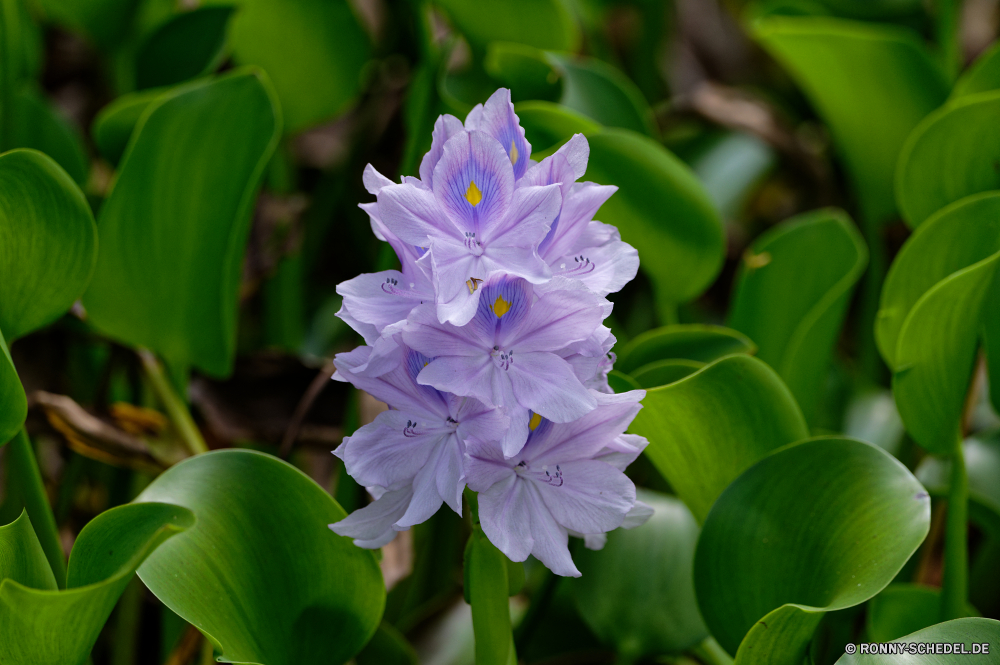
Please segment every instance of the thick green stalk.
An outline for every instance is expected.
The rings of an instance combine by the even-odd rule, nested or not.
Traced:
[[[951,480],[949,490],[947,519],[945,529],[944,562],[942,589],[941,622],[967,616],[968,574],[967,528],[968,512],[968,481],[961,441],[959,441],[952,459]]]
[[[959,37],[959,17],[962,3],[958,0],[937,0],[935,9],[936,35],[943,68],[950,80],[955,80],[961,68],[962,60],[961,45]]]
[[[713,637],[708,637],[703,642],[691,649],[691,653],[695,655],[700,661],[706,665],[732,665],[734,661],[716,641]]]
[[[45,490],[44,485],[31,443],[23,427],[11,442],[7,444],[6,462],[9,478],[16,478],[16,484],[26,511],[55,576],[59,589],[66,588],[66,563],[59,536],[56,522]]]
[[[475,524],[467,546],[464,559],[465,595],[472,609],[473,626],[475,642],[476,665],[506,665],[517,662],[509,611],[509,589],[506,557],[487,538],[478,524]]]
[[[178,396],[164,370],[162,365],[150,350],[140,349],[138,353],[145,373],[153,390],[182,439],[192,454],[202,454],[209,450],[197,426],[194,422],[186,403]]]

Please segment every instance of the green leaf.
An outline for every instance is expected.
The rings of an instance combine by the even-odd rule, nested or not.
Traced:
[[[554,152],[563,143],[577,133],[582,133],[590,136],[600,131],[601,127],[597,122],[580,113],[562,105],[544,101],[528,101],[515,104],[515,110],[525,133],[526,138],[532,146],[532,156],[536,159],[541,159]]]
[[[962,75],[955,84],[951,94],[951,99],[956,99],[963,96],[1000,89],[1000,42],[996,42],[982,54],[975,61]]]
[[[638,87],[618,69],[598,59],[562,53],[548,53],[547,58],[562,74],[563,87],[560,103],[593,119],[602,125],[629,130],[656,138],[659,133],[653,118],[653,113]]]
[[[970,517],[996,538],[1000,536],[1000,456],[1000,431],[974,435],[963,442],[963,451],[969,483]],[[915,472],[918,478],[934,496],[947,497],[951,476],[951,460],[928,456],[921,463]]]
[[[916,228],[940,209],[967,196],[1000,188],[1000,129],[996,120],[1000,112],[1000,91],[995,90],[961,97],[950,102],[930,115],[913,131],[900,154],[896,180],[896,189],[900,212],[911,227]]]
[[[490,44],[484,63],[485,70],[497,81],[510,88],[514,101],[538,100],[558,103],[605,126],[622,128],[655,137],[658,133],[651,109],[637,86],[618,69],[600,60],[561,52],[545,51],[520,44],[495,42]]]
[[[761,139],[753,135],[740,132],[730,132],[719,137],[705,150],[690,160],[691,166],[724,219],[733,219],[739,214],[749,198],[777,163],[776,151]]]
[[[630,427],[630,432],[646,437],[650,441],[645,453],[700,522],[704,520],[714,502],[727,486],[749,467],[775,449],[808,436],[806,425],[800,410],[788,389],[774,371],[762,361],[746,355],[732,355],[721,359],[680,381],[648,391],[641,410]]]
[[[30,521],[27,511],[22,510],[20,516],[13,523],[0,527],[0,582],[8,579],[27,587],[42,590],[57,590],[57,585],[54,575]]]
[[[145,112],[157,97],[164,94],[164,90],[144,90],[144,91],[122,95],[100,110],[93,123],[91,133],[96,146],[103,157],[113,164],[118,164],[124,152],[135,127]]]
[[[464,0],[435,0],[435,4],[445,11],[453,24],[476,49],[484,49],[492,41],[514,42],[539,49],[570,51],[576,50],[580,40],[579,29],[567,5],[559,0],[492,0],[480,3],[470,3]]]
[[[621,351],[615,364],[616,369],[628,373],[633,373],[641,367],[653,362],[669,359],[684,359],[704,362],[710,362],[731,354],[754,354],[757,348],[753,341],[738,331],[720,326],[705,324],[674,324],[644,332],[628,342]]]
[[[276,458],[248,450],[230,449],[198,455],[170,468],[141,493],[136,503],[161,502],[189,508],[198,519],[194,527],[155,551],[137,572],[145,584],[167,607],[203,632],[221,653],[220,662],[283,664],[344,663],[358,652],[377,630],[386,598],[381,575],[372,553],[354,546],[349,539],[334,535],[325,527],[347,515],[327,493],[299,470]]]
[[[121,164],[116,183],[100,211],[99,225],[101,250],[94,279],[83,300],[93,326],[105,334],[130,345],[148,347],[176,366],[196,366],[211,375],[226,375],[231,369],[235,348],[239,282],[254,199],[263,171],[281,133],[275,100],[263,72],[243,69],[220,78],[185,85],[159,97],[143,116]]]
[[[636,389],[642,388],[631,376],[617,370],[611,370],[608,375],[609,385],[615,393],[627,392]]]
[[[159,546],[195,523],[191,513],[181,507],[159,504],[121,506],[107,511],[94,518],[79,534],[70,557],[67,590],[56,591],[50,581],[42,580],[41,588],[33,588],[14,579],[7,579],[0,583],[0,662],[27,663],[34,665],[65,665],[85,662],[102,628],[137,567]],[[21,535],[35,542],[26,544],[29,550],[39,547],[33,531]]]
[[[866,622],[866,640],[873,642],[889,642],[936,624],[939,620],[941,612],[941,589],[915,584],[892,584],[869,601]],[[968,609],[968,616],[979,616],[971,605]]]
[[[972,652],[975,644],[989,643],[989,656],[958,656],[947,654],[921,655],[893,655],[846,654],[837,661],[837,665],[898,665],[902,663],[909,665],[953,665],[964,662],[996,663],[996,655],[1000,650],[1000,622],[992,619],[980,618],[962,618],[938,624],[912,634],[895,642],[923,644],[932,643],[954,644],[963,643],[967,651]]]
[[[632,378],[643,388],[653,388],[674,382],[690,375],[705,366],[704,362],[682,359],[667,359],[653,362],[642,366],[631,373]]]
[[[419,659],[413,648],[401,633],[391,625],[383,622],[372,638],[360,653],[355,658],[356,665],[419,665]]]
[[[471,605],[475,640],[476,665],[507,665],[512,659],[516,661],[516,657],[512,654],[513,642],[508,599],[507,558],[487,538],[480,526],[476,524],[466,546],[464,561],[465,591],[467,602]]]
[[[687,507],[676,498],[640,489],[636,497],[656,510],[646,524],[630,530],[618,529],[608,534],[607,544],[600,551],[580,550],[574,557],[583,576],[570,582],[579,614],[598,638],[618,653],[634,660],[644,657],[682,652],[699,643],[709,635],[700,615],[694,591],[693,562],[699,527]]]
[[[931,500],[919,483],[899,461],[873,445],[838,437],[821,437],[782,448],[751,467],[724,491],[704,522],[695,557],[695,584],[701,612],[715,639],[741,663],[769,662],[774,665],[799,665],[823,613],[862,604],[887,586],[921,543],[929,530]]]
[[[4,445],[14,437],[25,422],[27,415],[27,401],[26,396],[10,355],[9,350],[1,330],[0,331],[0,406],[0,446]]]
[[[18,149],[0,155],[0,238],[0,330],[9,342],[47,325],[63,315],[82,294],[93,272],[97,249],[97,232],[87,200],[74,182],[50,157],[34,150]]]
[[[148,36],[139,47],[135,57],[136,85],[139,90],[177,84],[209,72],[218,66],[222,58],[228,23],[235,7],[223,5],[202,7],[174,16]]]
[[[55,160],[71,177],[80,186],[85,185],[89,174],[90,165],[81,138],[73,127],[39,94],[33,91],[24,91],[15,97],[13,137],[16,147],[31,148],[47,154]]]
[[[759,347],[758,356],[777,370],[799,403],[808,421],[813,421],[835,343],[839,334],[854,287],[867,266],[868,252],[863,240],[846,214],[837,209],[824,209],[798,216],[779,225],[760,236],[745,254],[737,276],[728,324],[754,340]]]
[[[343,113],[361,91],[362,71],[371,54],[371,44],[347,0],[212,0],[211,4],[236,4],[238,10],[232,21],[229,37],[234,59],[241,64],[258,66],[265,70],[277,93],[284,118],[284,132],[292,134]]]
[[[671,307],[697,297],[715,278],[721,268],[724,252],[724,243],[721,222],[710,199],[690,169],[658,143],[638,133],[620,129],[609,129],[588,138],[591,152],[586,179],[602,184],[619,186],[619,191],[601,207],[596,218],[619,228],[623,239],[639,251],[641,269],[651,278],[660,308]]]
[[[110,50],[122,40],[129,28],[139,0],[36,0],[36,5],[47,19],[82,33],[99,47],[105,50]]]
[[[823,17],[769,17],[756,22],[754,33],[763,46],[788,69],[830,128],[860,202],[864,218],[871,223],[882,222],[893,215],[896,207],[893,186],[897,157],[907,137],[920,120],[944,101],[948,87],[944,76],[916,33],[895,26],[864,23]]]
[[[875,333],[880,351],[893,372],[893,389],[901,417],[915,440],[931,452],[949,454],[957,442],[962,412],[977,350],[980,314],[1000,260],[1000,192],[968,197],[940,211],[922,224],[904,245],[890,269],[883,289]]]

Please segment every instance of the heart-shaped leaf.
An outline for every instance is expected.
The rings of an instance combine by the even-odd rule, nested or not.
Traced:
[[[241,64],[258,66],[266,72],[280,100],[285,132],[291,134],[343,113],[361,90],[363,68],[370,58],[371,44],[347,0],[213,0],[208,4],[237,5],[237,12],[231,22],[229,37],[234,59]]]
[[[763,46],[789,70],[830,128],[860,202],[864,218],[870,223],[879,223],[892,216],[896,208],[893,186],[897,158],[907,137],[920,120],[945,100],[948,89],[944,76],[919,37],[911,31],[886,24],[875,24],[823,17],[775,17],[763,18],[756,23],[754,33]]]
[[[932,453],[949,454],[957,443],[962,412],[978,346],[978,326],[970,323],[978,321],[1000,260],[1000,192],[969,196],[939,211],[918,228],[902,248],[890,269],[883,290],[875,332],[880,351],[893,372],[893,389],[901,417],[913,438]]]
[[[959,97],[931,114],[914,129],[901,152],[896,177],[896,190],[901,214],[912,228],[916,228],[940,209],[967,196],[1000,188],[1000,132],[996,119],[1000,114],[1000,89]]]
[[[158,97],[142,119],[121,164],[116,183],[100,211],[100,255],[92,283],[83,300],[92,324],[105,334],[130,345],[148,347],[179,367],[195,366],[212,375],[227,375],[234,357],[239,281],[255,194],[265,166],[281,134],[276,103],[262,71],[242,70],[211,80],[195,82]]]
[[[738,331],[720,326],[705,324],[673,324],[645,332],[631,340],[621,349],[614,367],[622,372],[631,373],[652,362],[670,359],[685,359],[709,363],[726,355],[742,353],[750,355],[756,352],[757,348],[753,341]]]
[[[724,246],[721,222],[711,201],[690,169],[658,143],[638,133],[620,129],[609,129],[588,138],[590,145],[590,159],[585,177],[600,184],[617,185],[620,190],[598,210],[597,218],[618,228],[623,239],[639,250],[640,266],[653,281],[658,304],[666,310],[696,297],[714,280],[722,265]]]
[[[747,355],[733,355],[722,358],[683,380],[648,391],[641,410],[630,427],[630,432],[642,435],[650,441],[645,453],[691,510],[697,520],[703,521],[719,494],[746,469],[775,449],[808,436],[808,431],[800,410],[789,390],[773,370],[763,362]]]
[[[980,434],[967,438],[963,443],[963,453],[969,485],[970,517],[996,538],[1000,538],[1000,431]],[[947,496],[951,475],[951,460],[928,456],[921,463],[916,472],[917,477],[934,496]]]
[[[463,0],[436,0],[435,4],[445,11],[455,27],[465,36],[474,48],[483,49],[492,41],[514,42],[539,49],[571,51],[576,49],[580,39],[579,28],[568,6],[558,0],[494,0],[487,4],[467,2]]]
[[[643,657],[679,653],[701,642],[709,635],[698,610],[693,581],[693,562],[699,527],[687,507],[676,498],[640,489],[636,496],[655,510],[647,523],[637,528],[610,532],[605,547],[599,551],[581,550],[574,557],[583,576],[571,582],[579,614],[599,639],[618,653],[635,660]]]
[[[632,378],[638,383],[641,388],[654,388],[674,382],[690,375],[705,366],[704,362],[682,359],[667,359],[653,362],[642,366],[631,373]]]
[[[863,240],[848,217],[841,210],[827,209],[804,214],[782,223],[759,237],[745,254],[738,273],[728,324],[754,340],[758,347],[758,356],[776,369],[796,398],[808,421],[812,421],[826,376],[834,345],[840,332],[853,289],[867,266],[868,252]]]
[[[221,653],[219,662],[309,665],[346,662],[362,648],[378,627],[386,599],[382,578],[372,552],[355,547],[349,539],[332,534],[326,526],[347,515],[323,489],[297,469],[279,459],[253,451],[232,449],[198,455],[170,468],[141,493],[136,503],[159,502],[186,507],[198,518],[195,526],[155,551],[137,572],[145,584],[166,606],[203,632]]]
[[[0,328],[9,343],[48,324],[66,312],[84,291],[94,267],[97,249],[95,224],[85,197],[66,172],[49,157],[34,150],[19,149],[0,155],[0,248]]]
[[[137,567],[159,546],[194,523],[193,515],[183,507],[151,503],[117,507],[101,514],[85,526],[77,538],[69,561],[67,590],[57,591],[50,571],[47,577],[37,571],[42,562],[37,557],[41,548],[25,515],[11,526],[0,528],[0,550],[4,549],[3,541],[13,537],[18,555],[28,557],[19,574],[0,582],[0,662],[52,665],[82,664],[86,661],[102,628]],[[9,568],[0,565],[0,576],[4,576]],[[35,570],[34,574],[25,574],[25,567]]]
[[[977,59],[962,75],[955,84],[951,94],[951,99],[977,93],[1000,89],[1000,41],[980,55]]]
[[[135,57],[136,86],[139,90],[177,84],[209,72],[217,66],[223,55],[229,19],[235,7],[223,5],[203,7],[179,14],[169,19],[148,36],[139,47]]]
[[[134,129],[143,114],[156,98],[163,94],[164,90],[146,90],[139,92],[126,94],[117,98],[100,111],[94,121],[91,132],[95,144],[103,157],[113,164],[117,164],[124,152]]]
[[[868,600],[888,585],[927,535],[930,519],[930,498],[913,475],[900,462],[876,446],[840,437],[819,437],[780,449],[749,469],[722,493],[705,521],[695,556],[695,584],[701,612],[715,639],[741,663],[800,664],[815,629],[825,612],[852,607]]]
[[[921,654],[916,646],[913,649],[914,653],[908,655],[894,654],[877,655],[857,653],[844,655],[838,660],[836,665],[898,665],[902,663],[909,665],[954,665],[958,663],[973,663],[992,664],[997,662],[996,654],[1000,652],[1000,622],[992,619],[980,618],[962,618],[938,624],[911,634],[894,642],[918,645],[935,644],[935,650],[940,644],[941,654]],[[965,651],[972,654],[985,652],[975,650],[977,645],[981,648],[983,644],[988,644],[988,655],[955,656],[953,652],[943,653],[946,646],[953,646],[959,643],[964,644]]]

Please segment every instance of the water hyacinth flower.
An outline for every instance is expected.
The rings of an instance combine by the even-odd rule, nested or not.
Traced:
[[[645,446],[645,439],[617,441],[639,410],[644,391],[633,391],[625,394],[602,396],[600,405],[583,417],[570,423],[560,424],[542,420],[535,426],[522,450],[510,459],[494,444],[473,440],[468,441],[468,486],[478,492],[479,516],[483,530],[493,543],[513,561],[524,561],[530,553],[558,575],[579,576],[568,549],[569,531],[579,534],[601,534],[621,526],[636,503],[635,486],[619,468],[620,462],[633,460]]]
[[[615,337],[603,323],[613,307],[605,296],[621,289],[638,271],[638,256],[613,227],[592,219],[617,188],[583,181],[589,157],[587,139],[578,134],[548,158],[535,162],[506,90],[500,90],[462,121],[446,114],[438,118],[417,178],[406,176],[397,184],[367,166],[363,183],[377,201],[363,204],[375,236],[393,246],[401,269],[361,275],[337,286],[344,303],[338,315],[364,338],[366,345],[335,357],[336,379],[347,381],[390,407],[352,435],[335,451],[349,472],[376,500],[330,527],[362,547],[379,548],[401,531],[430,518],[443,504],[460,513],[465,486],[479,493],[479,516],[485,533],[511,560],[522,561],[531,553],[560,575],[579,575],[567,551],[568,536],[582,537],[589,548],[601,547],[606,531],[640,525],[651,512],[635,499],[635,488],[622,471],[643,451],[645,439],[623,433],[639,409],[643,391],[614,395],[606,379],[614,363]]]

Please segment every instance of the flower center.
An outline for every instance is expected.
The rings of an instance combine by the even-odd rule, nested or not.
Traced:
[[[554,470],[550,469],[548,465],[543,465],[540,469],[534,470],[525,460],[521,460],[514,468],[515,472],[521,477],[550,485],[555,487],[559,487],[563,485],[564,481],[563,475],[559,465],[555,465]]]
[[[498,346],[494,346],[491,352],[491,356],[496,367],[507,371],[514,361],[513,354],[513,350],[503,350]]]

